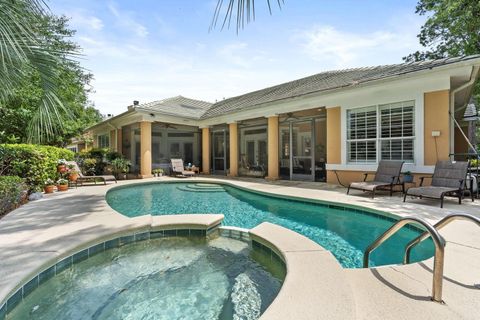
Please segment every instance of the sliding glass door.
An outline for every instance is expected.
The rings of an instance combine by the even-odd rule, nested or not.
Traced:
[[[217,174],[226,174],[227,172],[229,161],[229,155],[228,142],[229,136],[227,130],[212,131],[211,141],[212,145],[212,173]]]

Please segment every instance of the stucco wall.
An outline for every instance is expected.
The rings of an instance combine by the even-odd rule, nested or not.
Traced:
[[[449,109],[449,90],[441,90],[443,91],[427,92],[424,95],[424,165],[435,165],[438,160],[448,160],[450,151],[449,148],[450,132]],[[440,137],[432,137],[432,131],[440,131]]]

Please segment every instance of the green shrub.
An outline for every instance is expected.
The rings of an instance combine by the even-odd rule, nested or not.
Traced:
[[[108,149],[100,148],[94,148],[89,150],[78,153],[76,158],[77,162],[86,174],[87,173],[91,175],[100,175],[104,174],[104,171],[107,164]],[[95,161],[94,167],[92,169],[92,163],[91,159],[94,159]]]
[[[24,182],[24,179],[16,176],[0,176],[0,216],[1,216],[16,208],[20,204],[26,201],[26,197],[28,193],[27,190],[28,189]]]
[[[24,178],[30,192],[35,191],[40,191],[43,187],[44,182],[48,179],[57,180],[57,165],[59,159],[72,160],[74,155],[72,151],[66,149],[49,146],[26,144],[0,144],[0,175],[18,176]]]

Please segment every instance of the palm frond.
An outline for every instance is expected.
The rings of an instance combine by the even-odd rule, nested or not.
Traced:
[[[226,10],[224,7],[224,0],[217,0],[217,4],[214,13],[209,29],[211,31],[216,28],[220,18],[223,12],[223,21],[221,27],[222,31],[225,27],[230,28],[233,16],[235,16],[236,22],[236,30],[237,32],[245,27],[245,25],[255,20],[255,0],[227,0]],[[265,0],[267,4],[268,8],[270,14],[272,14],[272,9],[271,0]],[[284,0],[276,0],[277,5],[281,10],[283,3],[284,5]],[[236,10],[234,9],[236,6]]]

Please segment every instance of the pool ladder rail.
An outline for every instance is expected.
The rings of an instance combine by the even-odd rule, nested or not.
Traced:
[[[369,257],[371,252],[377,248],[383,243],[397,232],[404,226],[411,223],[420,225],[424,227],[426,231],[408,243],[405,248],[403,263],[406,264],[410,263],[410,259],[411,249],[426,239],[431,237],[434,243],[435,248],[433,274],[432,295],[432,301],[443,303],[442,297],[443,275],[445,245],[446,245],[444,238],[440,235],[438,231],[453,221],[458,220],[465,220],[474,222],[480,227],[480,219],[472,215],[466,214],[450,214],[439,221],[433,226],[424,220],[416,217],[406,217],[399,220],[367,247],[364,254],[363,264],[364,268],[368,268],[369,264]]]

